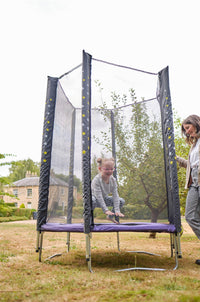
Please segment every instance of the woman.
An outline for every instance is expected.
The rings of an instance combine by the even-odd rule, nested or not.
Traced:
[[[186,202],[185,216],[186,220],[199,240],[200,238],[200,167],[199,163],[200,159],[200,117],[196,115],[189,115],[182,123],[181,130],[182,134],[185,138],[186,142],[191,146],[189,153],[188,160],[178,157],[177,156],[177,160],[180,166],[186,168],[186,182],[185,187],[188,191]],[[195,263],[200,265],[200,259],[197,259]]]

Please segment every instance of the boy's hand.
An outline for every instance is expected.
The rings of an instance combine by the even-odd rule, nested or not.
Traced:
[[[125,217],[123,216],[125,215],[120,212],[116,212],[115,215],[121,217]]]
[[[109,210],[108,210],[104,213],[107,215],[116,215],[114,213]]]

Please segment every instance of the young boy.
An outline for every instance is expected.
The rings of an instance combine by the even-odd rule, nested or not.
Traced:
[[[91,185],[92,189],[92,200],[93,208],[100,207],[110,220],[115,223],[119,223],[119,217],[125,217],[120,211],[120,209],[125,203],[124,199],[119,197],[117,188],[117,184],[116,180],[113,176],[114,167],[115,163],[113,158],[98,158],[97,160],[99,172],[94,178]],[[112,212],[108,208],[108,206],[113,206]],[[112,197],[107,195],[112,194]]]

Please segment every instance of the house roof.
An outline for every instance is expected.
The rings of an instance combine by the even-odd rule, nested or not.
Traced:
[[[12,186],[20,187],[33,186],[39,186],[39,177],[27,177],[20,180],[13,182]],[[58,178],[50,176],[50,185],[64,186],[68,186],[68,183]]]

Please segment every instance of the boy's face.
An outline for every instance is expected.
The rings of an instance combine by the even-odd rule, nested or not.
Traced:
[[[113,162],[110,161],[109,163],[109,161],[105,163],[100,167],[99,166],[100,173],[101,171],[102,176],[110,176],[112,175],[114,170],[114,166]]]

